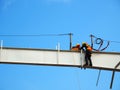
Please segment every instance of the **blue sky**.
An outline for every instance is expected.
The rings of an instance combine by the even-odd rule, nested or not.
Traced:
[[[119,41],[120,17],[120,0],[0,0],[0,35],[29,35],[52,34],[62,34],[73,33],[73,46],[77,43],[81,43],[84,41],[90,43],[90,39],[89,35],[92,34],[98,37],[100,37],[106,40],[115,41]],[[111,78],[112,72],[108,71],[102,71],[98,87],[96,87],[96,82],[99,70],[82,70],[78,68],[62,67],[33,66],[19,65],[9,65],[1,64],[0,67],[1,75],[0,73],[1,78],[0,83],[0,90],[57,90],[109,90],[109,86]],[[0,40],[3,40],[3,46],[14,47],[39,48],[51,49],[55,49],[57,44],[60,43],[60,47],[64,50],[69,49],[69,36],[64,36],[5,36],[0,36]],[[120,73],[116,73],[114,82],[112,90],[120,90],[119,82],[120,80]],[[111,51],[120,52],[119,47],[120,43],[115,43],[111,42],[109,48],[106,49],[106,51]]]

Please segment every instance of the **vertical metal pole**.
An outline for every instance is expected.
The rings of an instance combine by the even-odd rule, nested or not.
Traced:
[[[110,87],[110,89],[112,89],[114,78],[115,74],[115,70],[114,70],[113,70],[111,82]],[[115,69],[120,65],[120,63],[119,61],[115,67]]]
[[[70,40],[70,51],[72,48],[72,35],[74,34],[70,33],[69,32]]]
[[[57,64],[59,64],[59,57],[60,47],[60,43],[58,43],[57,48],[58,52],[57,50]]]
[[[82,55],[83,53],[81,49],[80,52],[80,56],[81,66],[81,70],[83,66],[82,58],[83,60]]]
[[[3,44],[3,40],[1,40],[0,44],[1,42],[0,49],[0,61],[2,58],[2,52]]]
[[[98,83],[100,78],[101,70],[99,70],[98,78],[97,79],[96,86],[98,86]]]
[[[112,89],[113,83],[115,72],[116,71],[113,71],[112,76],[110,87],[110,89]]]
[[[91,39],[91,46],[93,49],[93,35],[90,35]]]
[[[3,40],[1,40],[1,50],[3,46]]]

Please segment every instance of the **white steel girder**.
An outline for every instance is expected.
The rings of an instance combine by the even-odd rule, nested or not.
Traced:
[[[24,48],[18,48],[2,47],[0,51],[0,63],[15,64],[19,64],[42,65],[57,66],[61,66],[82,67],[85,63],[84,57],[84,53],[76,52],[77,51],[61,50],[56,50],[44,49],[40,49]],[[101,69],[106,70],[111,70],[120,71],[120,53],[114,52],[93,52],[92,56],[92,60],[93,66],[91,67],[89,66],[85,68]]]

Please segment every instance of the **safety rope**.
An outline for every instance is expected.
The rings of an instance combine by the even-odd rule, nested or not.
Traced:
[[[80,84],[79,73],[77,69],[76,71],[76,75],[77,79],[78,87],[79,90],[82,90],[80,86]]]
[[[76,80],[78,84],[78,90],[82,90],[80,86],[79,73],[75,68],[75,72],[76,78],[78,80]],[[75,66],[76,61],[75,63],[74,52],[73,55],[73,60]]]

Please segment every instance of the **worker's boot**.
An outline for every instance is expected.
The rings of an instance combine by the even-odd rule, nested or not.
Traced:
[[[89,66],[92,66],[92,63],[90,59],[90,63]]]
[[[88,65],[89,64],[84,64],[83,67],[85,70],[86,68]]]
[[[88,64],[84,64],[83,67],[89,66],[88,65]]]
[[[88,65],[89,64],[84,64],[83,66],[85,70],[86,68]]]
[[[92,64],[89,65],[92,66]]]

